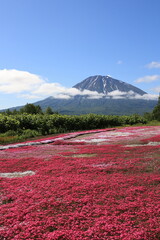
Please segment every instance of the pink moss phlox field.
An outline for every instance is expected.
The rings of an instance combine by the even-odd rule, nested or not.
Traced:
[[[113,131],[108,131],[98,132],[91,135],[87,135],[81,139],[80,140],[78,136],[76,141],[78,142],[78,138],[79,140],[79,142],[86,142],[90,144],[93,143],[105,144],[118,143],[122,143],[123,140],[123,144],[128,143],[128,141],[131,142],[141,143],[142,142],[140,141],[149,136],[153,136],[158,133],[160,134],[160,128],[158,127],[151,127],[145,126],[143,127],[130,127],[114,129]],[[71,139],[71,141],[75,141],[75,139]]]
[[[160,142],[160,134],[157,135],[146,139],[141,140],[143,141],[142,142],[146,143],[153,142]]]
[[[1,177],[0,200],[0,240],[19,240],[23,239],[28,240],[34,239],[41,240],[97,240],[156,240],[160,239],[160,200],[159,196],[160,190],[160,146],[155,146],[144,144],[155,140],[157,143],[160,135],[160,127],[129,127],[103,132],[90,131],[78,132],[81,134],[90,134],[82,136],[72,133],[73,138],[64,138],[61,134],[62,139],[49,144],[30,146],[5,150],[0,152],[0,173],[9,173],[30,171],[34,171],[35,175],[29,176],[10,178]],[[104,141],[98,141],[99,138]]]

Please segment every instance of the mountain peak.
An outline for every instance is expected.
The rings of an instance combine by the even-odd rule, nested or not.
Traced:
[[[119,91],[123,92],[127,92],[131,91],[135,93],[136,94],[143,95],[147,93],[144,91],[132,85],[122,81],[115,79],[108,75],[106,76],[98,75],[94,75],[96,76],[91,76],[85,79],[81,82],[77,84],[74,86],[72,87],[82,90],[86,89],[92,91],[97,91],[97,92],[106,94],[110,92],[118,90]]]

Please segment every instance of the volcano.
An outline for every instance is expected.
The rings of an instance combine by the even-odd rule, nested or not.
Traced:
[[[146,100],[145,96],[147,96],[146,92],[132,85],[122,81],[113,78],[108,76],[95,75],[97,76],[91,76],[87,78],[73,86],[73,89],[79,89],[77,95],[71,95],[67,91],[66,98],[56,98],[51,96],[40,101],[33,103],[35,105],[40,105],[44,111],[47,107],[52,107],[53,111],[58,112],[61,114],[76,115],[92,113],[98,114],[113,115],[120,115],[143,114],[146,112],[151,112],[157,103],[157,100]],[[13,108],[9,110],[20,109],[22,106],[20,107]]]
[[[111,76],[107,76],[95,75],[97,76],[92,76],[87,78],[81,82],[72,87],[80,90],[84,90],[86,89],[92,91],[97,91],[98,93],[102,93],[107,94],[113,91],[128,92],[132,91],[133,93],[141,95],[147,94],[146,92],[132,85],[127,83],[110,77]]]

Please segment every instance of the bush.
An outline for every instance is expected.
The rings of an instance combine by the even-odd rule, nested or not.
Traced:
[[[27,129],[23,131],[22,135],[19,135],[20,137],[24,139],[28,138],[37,137],[35,136],[40,136],[40,133],[38,131],[34,130]]]
[[[158,102],[153,111],[153,119],[156,120],[160,121],[160,95],[158,101]]]

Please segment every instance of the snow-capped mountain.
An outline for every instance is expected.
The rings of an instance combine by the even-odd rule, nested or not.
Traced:
[[[71,96],[67,99],[63,98],[56,98],[51,96],[47,98],[40,101],[33,103],[36,105],[40,105],[42,109],[46,109],[49,105],[53,110],[63,114],[75,115],[91,113],[111,115],[128,115],[136,113],[141,114],[147,112],[151,112],[157,103],[157,100],[146,100],[142,97],[147,93],[142,90],[134,86],[124,82],[112,78],[108,76],[103,76],[98,75],[92,76],[87,78],[73,87],[81,90],[88,90],[83,92],[79,91],[77,95]],[[92,96],[91,93],[96,93],[97,91],[98,98]],[[137,98],[137,94],[141,98]],[[23,106],[15,108],[19,109]],[[117,93],[119,95],[117,98]]]
[[[146,94],[144,91],[130,84],[115,79],[108,76],[102,76],[98,75],[92,76],[87,78],[73,87],[83,91],[86,90],[95,91],[103,97],[97,98],[90,98],[89,95],[79,94],[72,97],[68,99],[61,99],[50,97],[36,103],[36,105],[40,105],[44,110],[48,106],[52,107],[56,111],[63,114],[81,114],[92,113],[114,115],[128,115],[136,113],[141,114],[145,112],[151,112],[157,103],[155,100],[151,100],[139,99],[133,96],[142,96]],[[119,98],[112,97],[114,92],[123,93],[123,97],[117,97]],[[132,96],[131,98],[128,96]]]
[[[107,94],[113,91],[115,91],[117,90],[121,92],[129,92],[131,91],[136,94],[143,95],[147,93],[144,91],[132,85],[127,83],[110,77],[111,76],[107,76],[95,75],[97,76],[92,76],[87,78],[74,86],[72,87],[82,90],[86,89],[92,91],[97,91],[98,93],[102,93]]]

